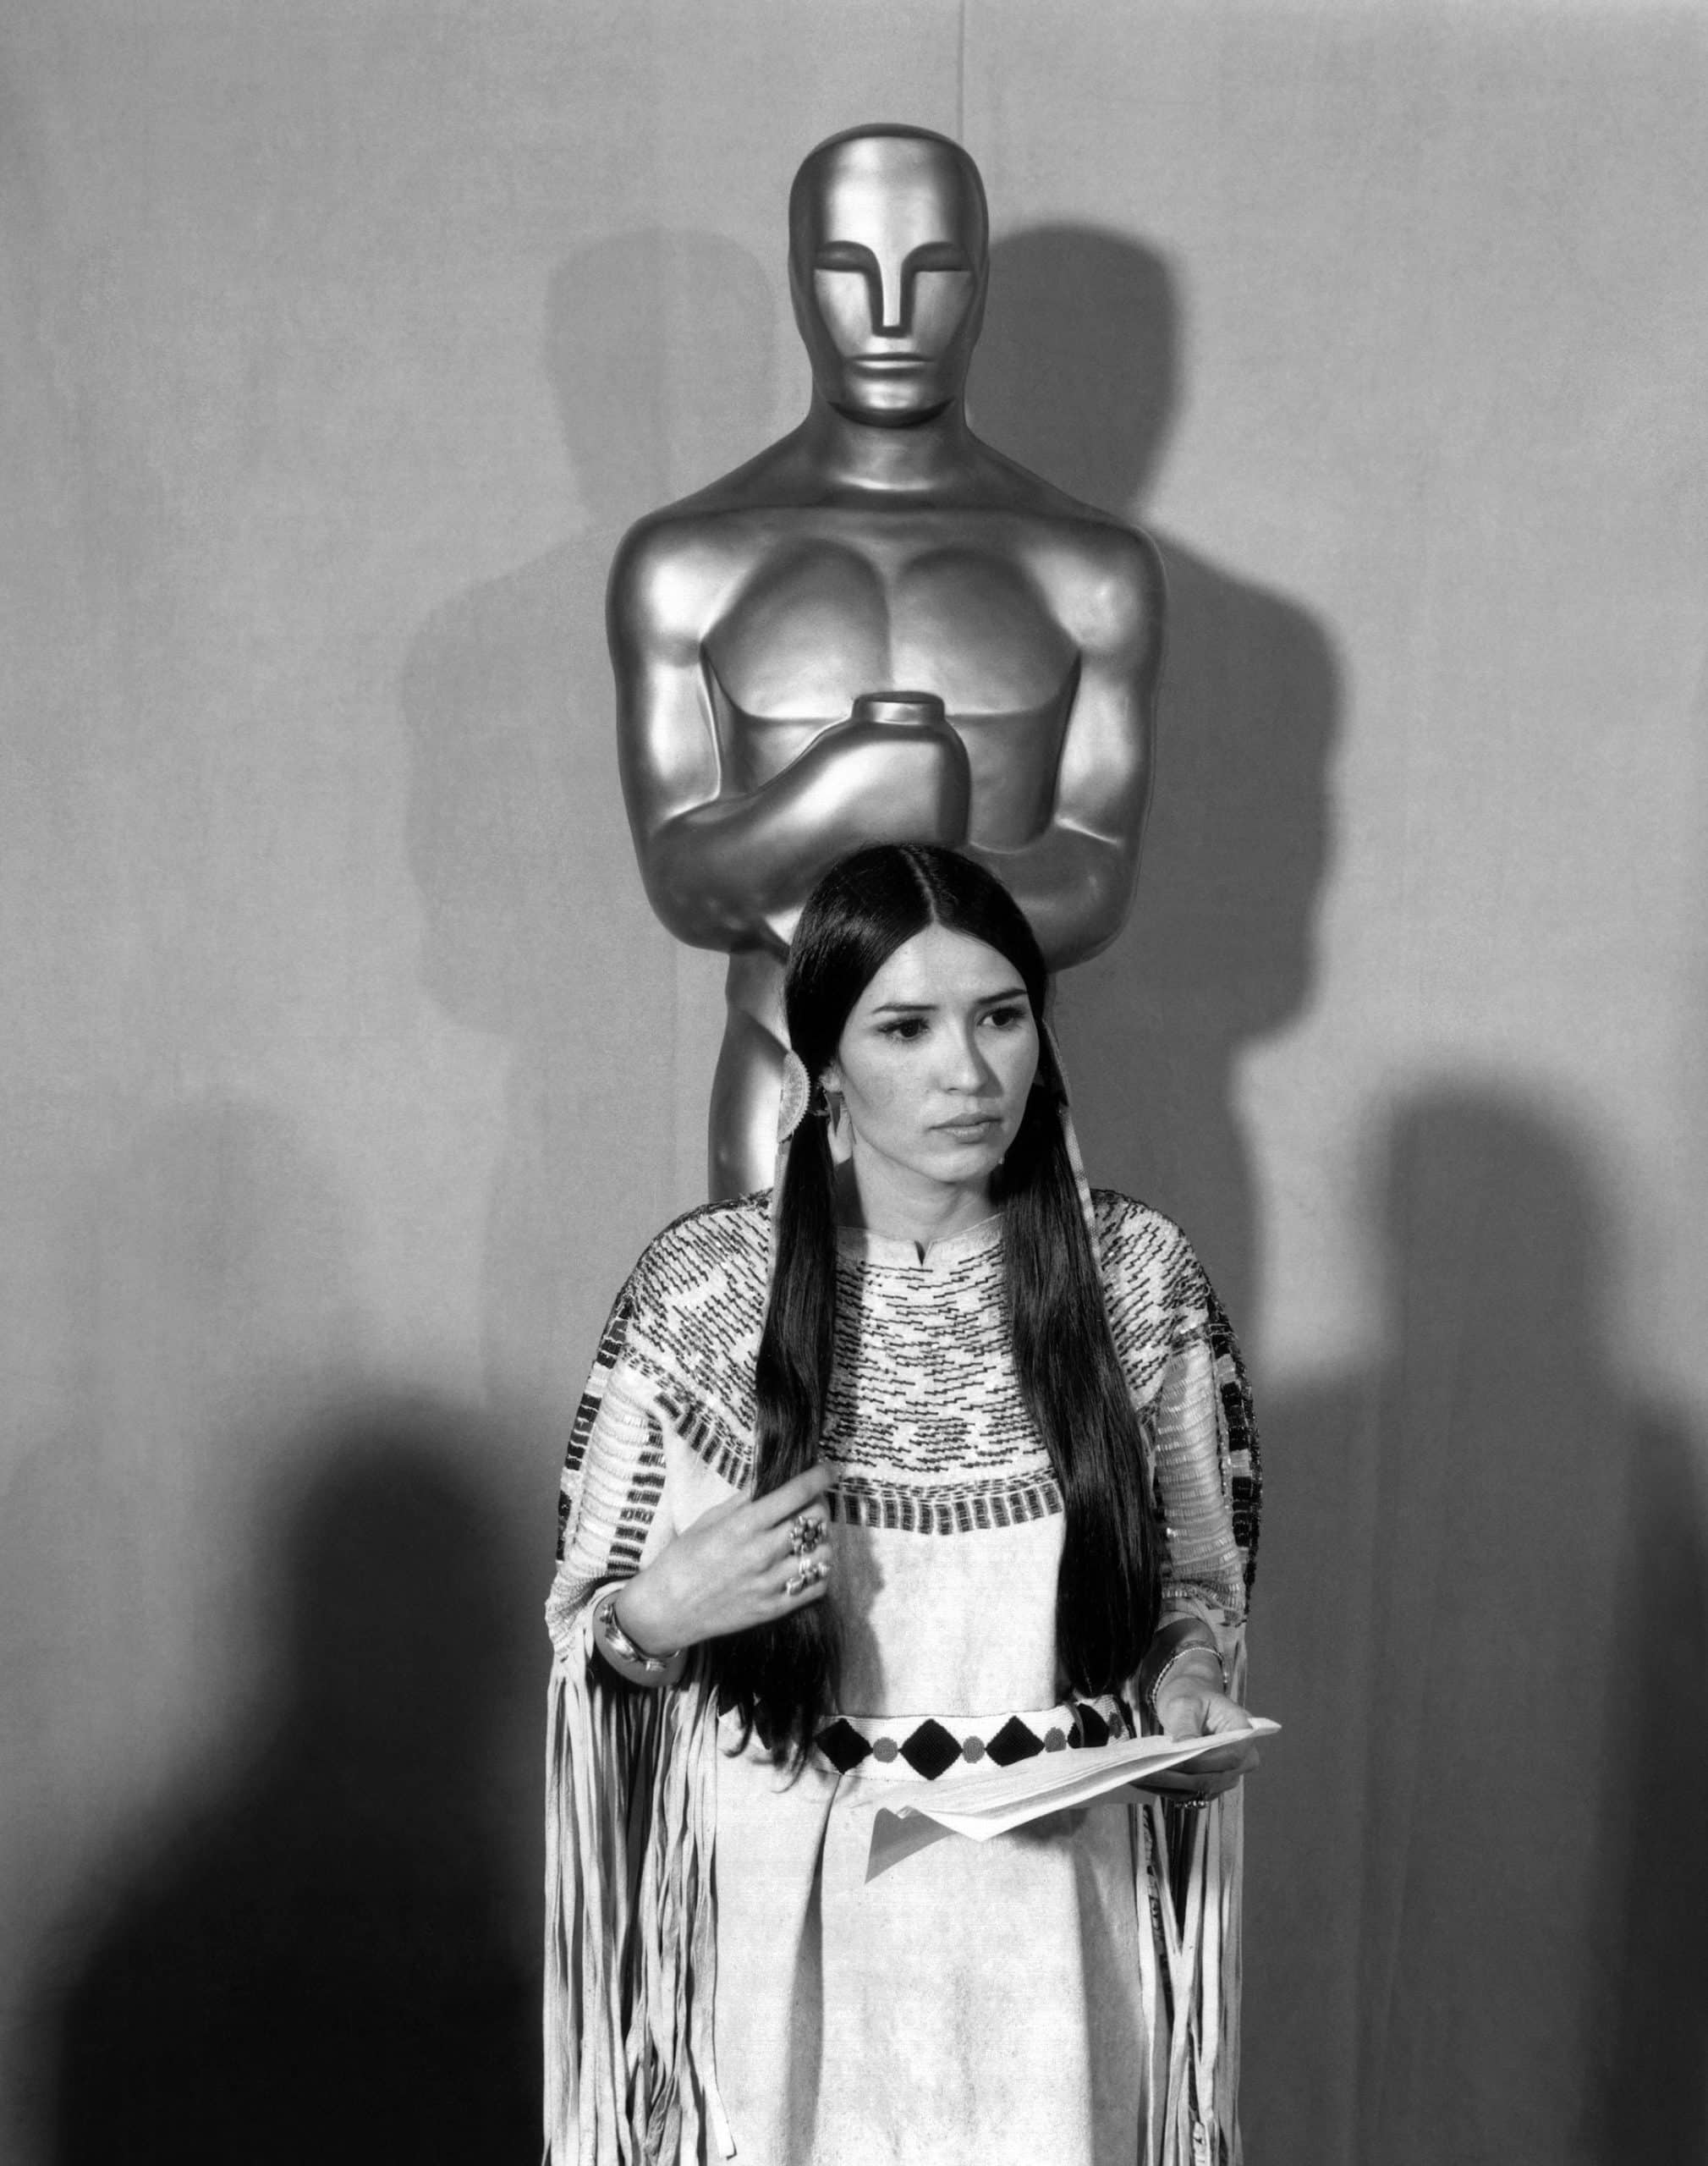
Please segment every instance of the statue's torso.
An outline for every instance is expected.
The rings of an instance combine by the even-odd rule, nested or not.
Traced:
[[[1052,808],[1063,737],[1078,676],[1078,652],[1048,594],[1049,522],[1016,514],[938,510],[873,512],[812,508],[737,513],[706,520],[702,537],[728,563],[730,577],[701,640],[725,789],[744,794],[780,773],[826,727],[844,719],[859,694],[905,690],[936,693],[966,747],[972,776],[970,840],[988,848],[1019,848],[1045,830]]]

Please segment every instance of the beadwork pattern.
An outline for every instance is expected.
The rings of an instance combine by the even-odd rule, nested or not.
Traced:
[[[838,1257],[836,1352],[822,1449],[836,1475],[826,1509],[838,1522],[897,1533],[951,1536],[992,1532],[1061,1512],[1061,1492],[1021,1395],[1002,1317],[1002,1227],[994,1220],[987,1237],[957,1242],[947,1261],[917,1265],[845,1254]],[[560,1558],[634,1570],[662,1485],[665,1423],[710,1467],[737,1487],[750,1479],[755,1410],[752,1379],[767,1293],[767,1198],[705,1206],[680,1218],[649,1246],[615,1304],[571,1432],[560,1501]],[[1255,1555],[1261,1478],[1249,1394],[1233,1332],[1184,1234],[1162,1215],[1111,1191],[1094,1194],[1111,1332],[1144,1431],[1172,1588],[1231,1620],[1243,1616]],[[601,1435],[600,1466],[588,1472],[595,1428]],[[576,1515],[585,1524],[585,1542],[569,1536]]]
[[[1043,1753],[1097,1747],[1136,1734],[1130,1710],[1118,1698],[1107,1696],[1094,1700],[1078,1700],[1050,1710],[974,1719],[963,1717],[927,1717],[901,1726],[881,1719],[839,1716],[816,1734],[814,1748],[838,1773],[849,1773],[870,1760],[881,1766],[901,1761],[920,1778],[935,1781],[959,1762],[1008,1767]]]

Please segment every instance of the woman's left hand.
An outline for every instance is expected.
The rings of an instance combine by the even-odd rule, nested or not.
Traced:
[[[1249,1725],[1246,1710],[1227,1693],[1210,1685],[1183,1666],[1164,1679],[1156,1701],[1156,1714],[1165,1733],[1175,1740],[1246,1730]],[[1224,1793],[1259,1762],[1256,1745],[1246,1740],[1200,1757],[1182,1767],[1164,1771],[1144,1779],[1143,1787],[1164,1796],[1199,1800]]]

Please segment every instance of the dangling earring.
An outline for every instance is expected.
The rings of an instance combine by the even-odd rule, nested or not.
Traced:
[[[845,1102],[841,1093],[826,1090],[826,1100],[828,1111],[827,1142],[833,1164],[847,1163],[853,1153],[852,1122],[847,1119]]]

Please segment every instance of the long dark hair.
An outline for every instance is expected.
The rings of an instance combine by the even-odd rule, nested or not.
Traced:
[[[1063,1498],[1066,1521],[1056,1602],[1057,1661],[1068,1685],[1083,1695],[1116,1691],[1136,1668],[1155,1629],[1158,1604],[1157,1547],[1140,1430],[1114,1345],[1059,1114],[1064,1089],[1044,1028],[1049,975],[1033,931],[1008,890],[977,862],[940,845],[884,844],[861,850],[835,866],[812,892],[791,945],[783,988],[789,1040],[814,1080],[814,1107],[791,1143],[778,1218],[777,1264],[755,1368],[757,1495],[774,1490],[817,1462],[832,1366],[836,1295],[836,1188],[819,1080],[836,1055],[849,1013],[879,969],[906,942],[934,924],[984,943],[1020,974],[1041,1036],[1040,1073],[992,1190],[1003,1206],[1005,1306],[1020,1392],[1045,1443]],[[735,1709],[780,1763],[797,1761],[835,1701],[837,1652],[832,1605],[821,1602],[710,1645],[712,1674],[723,1705]]]

